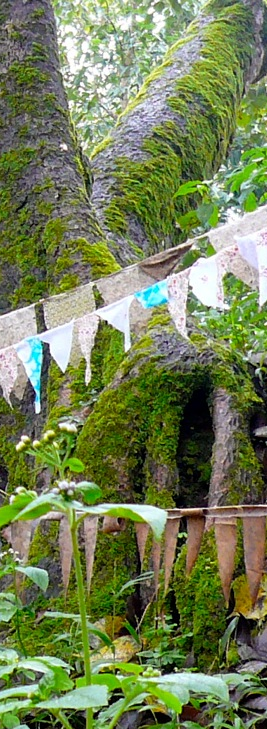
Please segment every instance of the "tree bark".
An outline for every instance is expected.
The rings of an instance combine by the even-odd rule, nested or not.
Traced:
[[[212,0],[206,4],[196,21],[190,25],[183,39],[178,41],[168,52],[164,61],[147,79],[137,96],[128,106],[108,139],[96,149],[93,159],[94,182],[92,199],[103,228],[115,235],[120,247],[116,258],[121,262],[132,261],[135,254],[141,257],[178,244],[182,237],[177,221],[188,209],[188,199],[174,196],[183,181],[211,178],[225,157],[235,129],[237,109],[246,88],[258,75],[262,59],[261,31],[263,14],[261,1],[231,3]],[[192,197],[189,202],[192,207]]]
[[[0,140],[0,257],[2,272],[0,303],[0,312],[31,302],[52,291],[69,288],[89,279],[90,274],[90,264],[86,257],[87,242],[94,243],[104,239],[89,201],[90,190],[86,187],[85,170],[70,118],[59,66],[55,21],[50,0],[33,0],[25,3],[21,0],[2,0],[0,14],[0,39],[1,49],[0,72],[1,91],[0,100],[1,131]]]

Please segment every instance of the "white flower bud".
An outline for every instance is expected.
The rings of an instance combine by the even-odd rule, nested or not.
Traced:
[[[35,449],[37,449],[41,447],[41,442],[38,440],[34,440],[32,444]]]
[[[21,441],[26,444],[30,444],[31,443],[31,439],[28,437],[30,436],[24,435],[21,436]]]

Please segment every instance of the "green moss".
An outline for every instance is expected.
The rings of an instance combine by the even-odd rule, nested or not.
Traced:
[[[111,136],[107,136],[104,140],[97,145],[96,146],[93,151],[91,156],[92,158],[92,159],[99,153],[105,149],[112,141],[112,140]]]
[[[225,605],[218,569],[215,540],[213,532],[208,532],[204,537],[200,554],[191,574],[188,578],[185,571],[186,547],[183,547],[176,563],[175,570],[174,586],[177,608],[179,612],[181,631],[185,633],[193,632],[192,647],[198,668],[205,671],[212,666],[213,670],[219,669],[218,656],[218,643],[224,632],[227,624],[227,609]]]
[[[85,263],[89,263],[91,267],[92,273],[92,278],[97,279],[105,276],[120,270],[121,267],[118,265],[113,255],[109,250],[105,241],[100,242],[92,245],[87,244],[84,248],[83,253],[83,259]]]
[[[236,113],[244,90],[244,76],[250,64],[254,40],[253,35],[253,21],[251,10],[240,2],[229,5],[214,2],[207,4],[204,14],[217,14],[205,27],[195,21],[189,28],[185,37],[170,49],[163,64],[152,72],[135,98],[124,112],[123,119],[135,108],[138,114],[138,107],[149,94],[151,85],[175,62],[175,53],[198,35],[201,39],[201,48],[198,59],[194,63],[188,74],[181,76],[177,69],[177,79],[173,86],[173,94],[168,96],[169,109],[177,115],[177,122],[169,120],[166,110],[166,121],[152,130],[143,143],[143,159],[136,162],[126,157],[117,158],[112,169],[112,177],[115,181],[112,198],[105,210],[106,221],[109,229],[120,235],[127,234],[127,220],[129,216],[137,219],[141,224],[154,252],[160,238],[171,240],[173,245],[180,240],[181,235],[177,227],[177,219],[195,205],[196,196],[174,197],[182,181],[190,179],[209,179],[224,158],[236,125]],[[119,134],[122,118],[117,125]]]

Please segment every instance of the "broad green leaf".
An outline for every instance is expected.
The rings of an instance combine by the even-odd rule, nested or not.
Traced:
[[[69,470],[73,472],[80,473],[84,471],[85,469],[85,467],[81,460],[75,457],[72,457],[66,460],[65,462],[65,466],[69,468]]]
[[[115,668],[124,673],[128,673],[133,674],[137,676],[143,672],[144,667],[134,663],[128,663],[116,661],[112,661],[102,661],[98,663],[93,665],[92,670],[93,674],[101,671],[111,665],[113,669]]]
[[[61,667],[67,669],[71,667],[66,663],[60,659],[53,657],[35,657],[22,659],[18,662],[16,666],[17,670],[23,670],[28,669],[40,673],[46,673],[50,670],[52,670],[56,667]]]
[[[16,661],[18,658],[18,652],[12,649],[0,648],[0,664],[3,662],[7,662]]]
[[[11,713],[8,713],[3,716],[2,720],[2,724],[4,729],[15,729],[19,726],[20,722],[20,721],[16,715]]]
[[[84,710],[88,708],[96,708],[107,705],[108,701],[108,691],[106,686],[98,686],[94,685],[76,689],[59,698],[53,698],[47,701],[37,703],[37,708],[58,709],[73,709]]]
[[[163,688],[167,683],[169,691],[171,684],[176,684],[177,686],[184,687],[189,691],[215,697],[227,702],[229,699],[229,691],[225,680],[221,677],[208,675],[200,673],[192,673],[188,672],[182,673],[178,673],[172,674],[168,674],[155,678],[148,679],[151,682],[155,682]]]
[[[48,572],[45,570],[40,568],[29,566],[16,566],[16,571],[23,574],[35,584],[43,591],[46,591],[49,583],[49,579]]]
[[[256,196],[254,192],[250,192],[246,198],[243,205],[245,212],[251,212],[257,209],[258,205],[258,202]]]
[[[50,511],[60,511],[64,513],[68,507],[68,503],[64,502],[63,498],[57,495],[51,493],[41,495],[36,498],[14,517],[13,521],[22,520],[31,520],[39,517],[44,515]]]
[[[41,699],[46,699],[54,692],[59,693],[62,691],[67,691],[71,690],[74,686],[74,682],[70,679],[68,675],[64,669],[60,667],[55,667],[43,675],[39,682],[38,687]]]
[[[12,701],[4,701],[2,706],[0,702],[0,714],[1,716],[9,712],[11,713],[15,711],[18,712],[29,708],[32,707],[32,702],[29,698],[29,700],[24,700],[20,701],[19,699],[15,699]]]
[[[94,504],[97,499],[101,498],[102,494],[100,487],[96,484],[92,482],[83,481],[78,483],[76,487],[76,493],[82,493],[84,501],[89,504]]]
[[[93,634],[98,636],[103,642],[106,646],[113,648],[113,642],[107,634],[103,631],[98,628],[94,624],[87,620],[87,625],[89,632]],[[79,614],[66,613],[62,612],[54,612],[46,611],[45,616],[50,618],[70,619],[79,622],[82,620]]]
[[[182,708],[184,702],[182,703],[178,696],[177,696],[175,692],[168,691],[167,686],[166,685],[166,689],[163,689],[155,684],[152,692],[151,690],[152,695],[156,697],[165,704],[165,706],[180,715]],[[189,700],[189,693],[188,698]]]
[[[28,694],[34,695],[38,690],[38,684],[30,684],[28,685],[21,685],[6,689],[0,691],[0,702],[5,700],[5,699],[17,697],[28,697]]]
[[[16,596],[11,593],[1,593],[0,598],[0,622],[9,622],[14,615],[17,611],[18,607],[17,603]]]
[[[99,674],[94,674],[92,677],[92,684],[97,685],[103,685],[108,687],[108,691],[112,691],[116,689],[121,687],[121,683],[118,677],[111,673],[103,673]],[[86,682],[85,675],[76,679],[76,684],[77,688],[80,688],[86,686]]]
[[[92,513],[97,513],[102,516],[108,515],[112,517],[129,519],[133,521],[148,523],[153,532],[155,539],[160,540],[165,527],[167,516],[167,512],[154,506],[135,504],[124,505],[120,504],[108,505],[110,504],[101,504],[98,506],[92,507]]]

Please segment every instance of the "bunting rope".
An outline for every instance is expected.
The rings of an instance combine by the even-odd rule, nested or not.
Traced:
[[[28,324],[31,322],[30,335],[0,350],[0,384],[4,397],[12,408],[10,397],[18,376],[18,367],[20,359],[35,392],[35,412],[40,414],[41,404],[41,374],[43,354],[43,343],[48,343],[51,356],[64,373],[70,361],[75,339],[75,348],[79,350],[78,360],[83,356],[86,361],[85,383],[90,383],[91,371],[90,364],[91,354],[100,318],[124,334],[124,348],[126,352],[131,348],[129,312],[134,298],[145,310],[167,303],[170,314],[179,333],[186,338],[186,309],[189,284],[197,298],[206,306],[223,310],[224,306],[223,276],[231,270],[238,254],[257,272],[259,279],[259,305],[261,306],[267,301],[267,230],[263,229],[242,237],[235,237],[235,243],[221,250],[210,258],[200,258],[189,268],[174,274],[148,287],[124,297],[96,310],[95,308],[91,283],[70,292],[44,300],[45,321],[48,326],[59,321],[59,325],[40,333],[36,332],[36,323],[33,305],[0,317],[0,324],[10,316],[15,321],[15,331],[21,331],[19,323],[23,317],[22,312],[26,311]],[[68,315],[74,317],[67,321],[63,320]],[[23,334],[26,328],[22,326]]]

